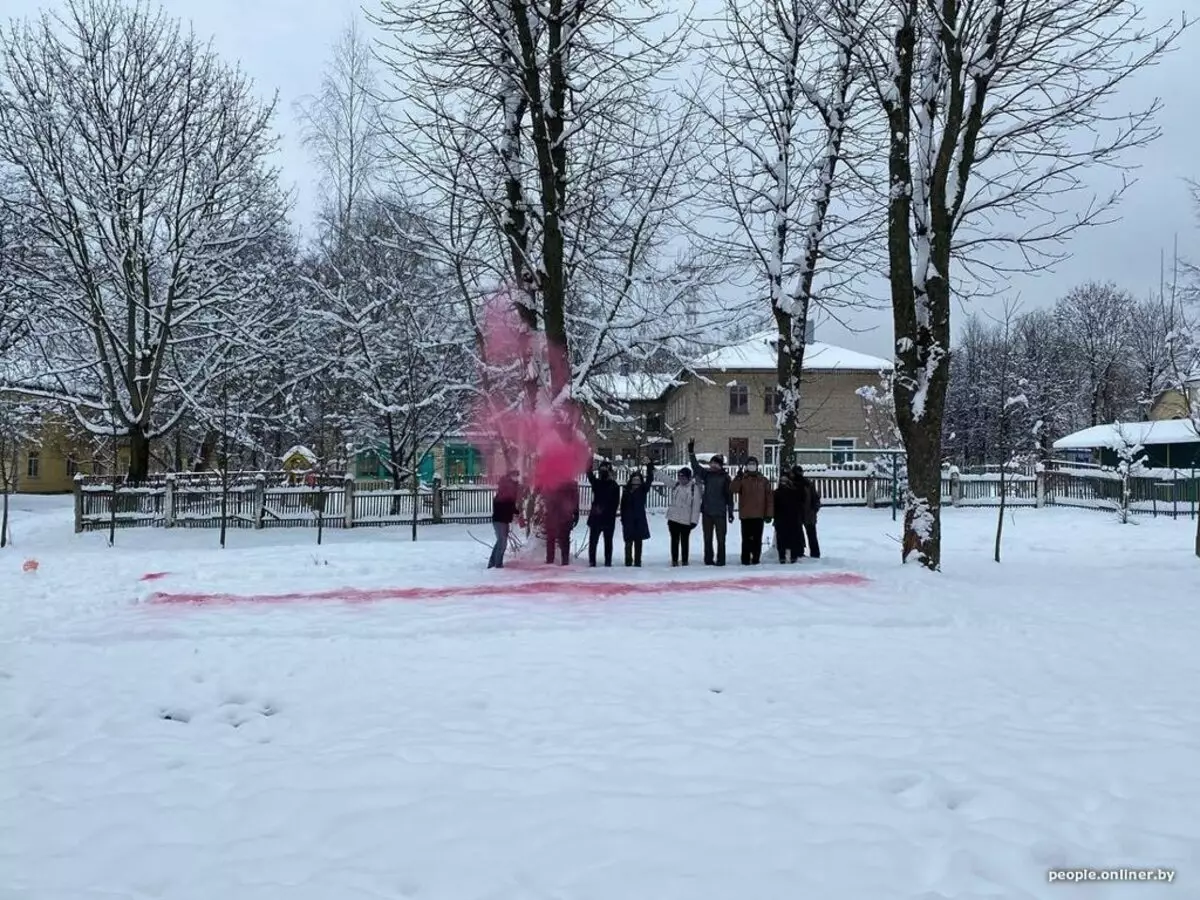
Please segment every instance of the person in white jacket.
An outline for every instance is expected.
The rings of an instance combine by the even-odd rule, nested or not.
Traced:
[[[668,528],[670,537],[671,566],[688,565],[689,555],[690,533],[701,520],[703,489],[693,478],[690,468],[684,467],[679,470],[676,482],[671,489],[667,513]]]

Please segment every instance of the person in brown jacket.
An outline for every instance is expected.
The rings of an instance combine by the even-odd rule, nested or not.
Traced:
[[[764,525],[771,523],[773,516],[774,499],[771,483],[758,470],[758,459],[749,456],[745,469],[738,472],[731,485],[732,493],[739,498],[738,505],[741,528],[741,561],[743,565],[759,564],[761,559]]]

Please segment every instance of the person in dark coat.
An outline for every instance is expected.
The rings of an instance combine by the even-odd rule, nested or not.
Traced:
[[[804,538],[800,502],[800,494],[793,481],[790,472],[785,470],[781,473],[779,483],[774,492],[775,541],[780,563],[794,563],[804,553]]]
[[[635,471],[629,476],[621,497],[619,511],[625,548],[625,566],[641,567],[643,542],[649,539],[650,533],[646,509],[648,495],[653,481],[654,467],[646,457],[643,461],[645,468],[645,474]]]
[[[578,525],[579,513],[578,486],[572,482],[567,482],[548,491],[544,498],[544,522],[546,537],[546,564],[554,563],[555,556],[555,547],[559,548],[561,555],[561,565],[568,565],[570,559],[571,543],[571,532]]]
[[[702,522],[704,545],[704,565],[724,566],[726,557],[726,541],[727,525],[734,521],[734,508],[730,477],[724,468],[723,459],[720,455],[713,455],[707,469],[703,468],[695,454],[695,440],[689,440],[687,447],[694,476],[703,486],[702,511]],[[714,535],[716,539],[716,550],[714,554]]]
[[[604,565],[611,568],[613,552],[613,541],[620,504],[620,487],[612,477],[611,464],[606,461],[599,466],[598,475],[592,471],[588,471],[588,479],[591,486],[593,499],[589,512],[587,523],[589,528],[589,565],[593,567],[597,566],[597,547],[602,536],[604,541]]]
[[[814,482],[804,476],[802,467],[796,465],[792,471],[793,480],[797,487],[800,497],[801,520],[804,534],[801,539],[801,548],[800,555],[804,556],[806,537],[808,554],[811,558],[819,559],[821,554],[817,531],[817,519],[821,504],[821,496]]]
[[[510,471],[499,480],[493,502],[492,519],[495,541],[487,568],[503,568],[512,521],[517,517],[521,493],[517,471]]]

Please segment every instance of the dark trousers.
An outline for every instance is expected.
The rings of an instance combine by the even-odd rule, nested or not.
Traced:
[[[760,518],[741,519],[741,561],[743,565],[750,564],[758,564],[761,558],[764,524],[764,520]]]
[[[794,562],[800,557],[804,555],[804,536],[801,526],[797,525],[782,528],[776,527],[775,538],[780,563]]]
[[[670,537],[670,551],[672,564],[681,563],[688,566],[689,556],[690,535],[692,526],[676,522],[669,521],[668,526]]]
[[[557,546],[561,552],[561,565],[568,565],[570,557],[571,529],[568,525],[546,530],[546,564],[552,564],[555,559],[555,550]]]
[[[703,514],[702,519],[702,524],[704,543],[704,561],[706,565],[725,566],[726,550],[727,518],[723,515],[718,516]],[[716,539],[715,557],[714,554],[714,535]]]
[[[817,533],[817,527],[815,522],[803,524],[803,530],[798,539],[801,557],[805,552],[806,537],[808,555],[815,559],[821,556],[820,548]]]
[[[510,523],[502,522],[493,522],[495,541],[488,564],[488,568],[494,568],[503,567],[505,553],[507,548],[510,527]]]
[[[642,563],[642,558],[643,540],[625,540],[625,566],[631,566],[640,567]]]
[[[597,548],[602,535],[604,540],[604,566],[611,566],[613,555],[613,541],[616,526],[615,522],[589,526],[589,566],[597,566]]]

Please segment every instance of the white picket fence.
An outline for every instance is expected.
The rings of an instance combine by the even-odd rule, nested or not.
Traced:
[[[222,485],[219,475],[170,474],[135,487],[94,476],[75,479],[75,527],[77,532],[117,527],[218,527],[224,517],[227,526],[250,528],[301,527],[349,528],[412,524],[475,523],[490,521],[494,484],[421,485],[415,495],[411,488],[397,490],[384,482],[364,483],[341,477],[327,477],[305,484],[292,484],[284,473],[231,474],[222,514]],[[1066,506],[1127,511],[1136,514],[1195,517],[1200,496],[1200,476],[1189,470],[1148,470],[1128,476],[1102,469],[1056,468],[1031,474],[1015,473],[1004,477],[1004,502],[1011,506]],[[815,483],[825,507],[894,508],[902,503],[901,486],[889,466],[877,469],[867,464],[853,463],[842,466],[806,467],[806,475]],[[999,473],[961,474],[950,468],[942,473],[942,503],[957,507],[997,506],[1002,499]],[[675,467],[665,467],[656,477],[646,505],[651,510],[665,510]],[[580,508],[586,510],[591,502],[590,484],[580,479]],[[621,483],[629,473],[620,470],[614,474]]]

